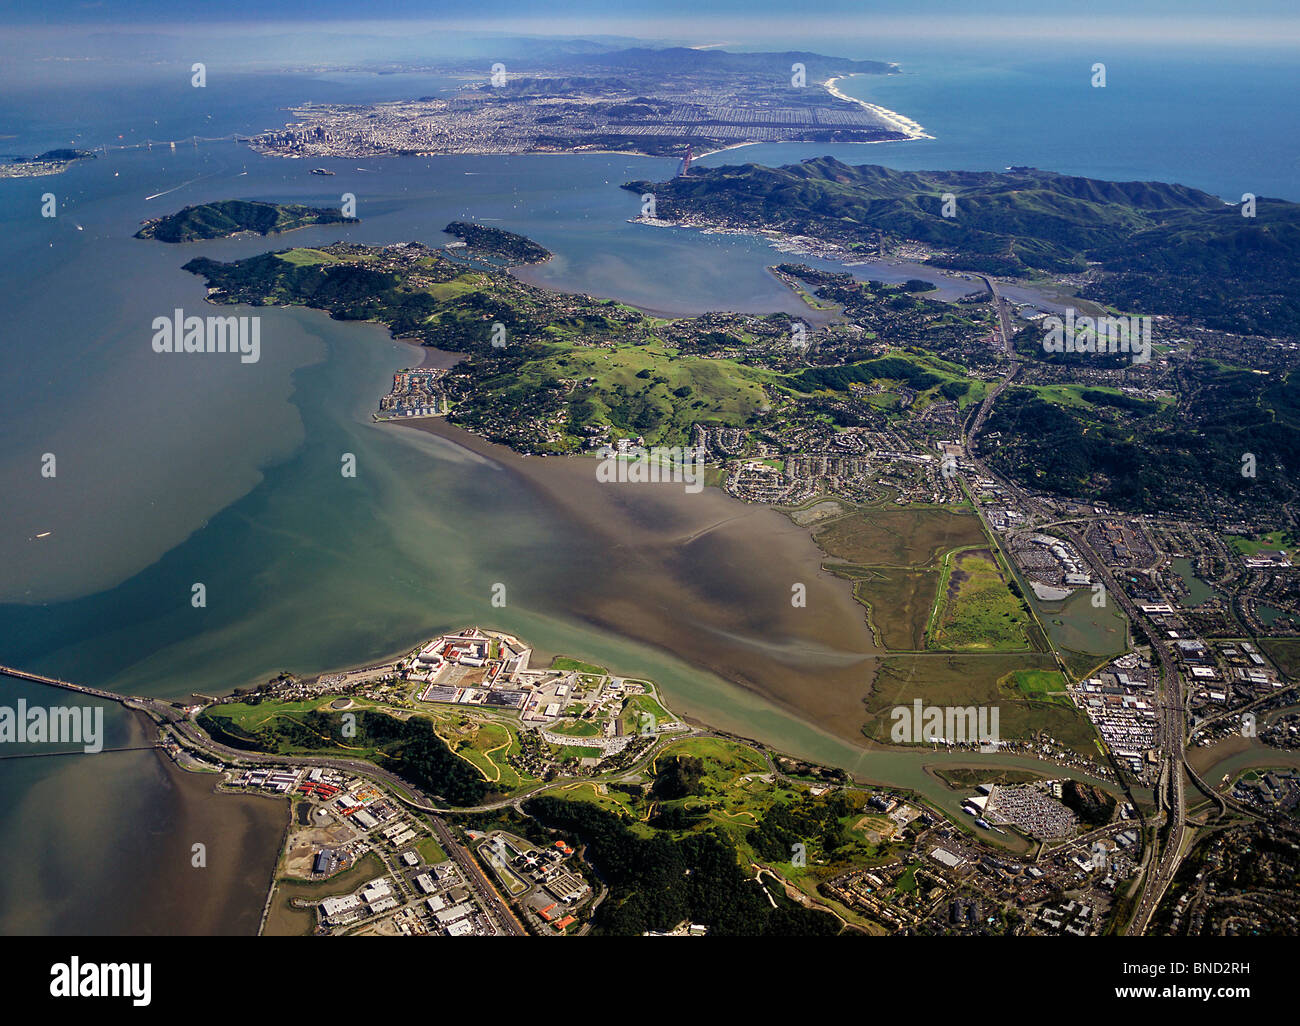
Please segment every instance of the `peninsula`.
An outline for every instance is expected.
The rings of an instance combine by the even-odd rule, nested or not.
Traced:
[[[515,635],[469,626],[433,638],[388,661],[311,678],[282,673],[265,684],[184,709],[155,701],[141,704],[159,726],[160,745],[187,770],[217,774],[218,791],[288,799],[293,813],[263,918],[264,935],[533,936],[680,934],[862,935],[945,931],[952,896],[975,894],[993,910],[1006,902],[1000,878],[973,878],[968,867],[981,860],[1022,858],[1036,845],[1041,885],[1028,908],[996,914],[981,933],[1037,932],[1032,920],[1073,877],[1084,842],[1104,838],[1114,849],[1111,871],[1128,878],[1138,870],[1114,788],[1090,784],[1069,768],[949,770],[923,793],[857,783],[849,773],[788,756],[761,743],[678,720],[653,682],[565,656],[534,666],[532,649]],[[977,836],[948,805],[984,801],[969,778],[981,781],[997,826]],[[1098,926],[1124,905],[1102,898]]]
[[[86,150],[65,148],[50,150],[33,157],[12,157],[0,162],[0,178],[40,177],[62,173],[77,161],[95,159],[95,154]]]
[[[655,197],[654,221],[708,229],[811,238],[852,260],[896,255],[957,271],[1014,278],[1069,278],[1084,299],[1147,313],[1196,316],[1215,327],[1244,334],[1300,331],[1300,299],[1289,286],[1300,273],[1300,204],[1262,198],[1238,205],[1186,186],[1154,182],[1110,182],[1021,166],[1004,172],[900,171],[877,165],[850,166],[830,156],[779,167],[751,164],[693,169],[666,182],[631,181],[623,188]]]
[[[444,231],[459,240],[464,246],[468,254],[512,266],[519,266],[546,262],[551,256],[550,252],[532,240],[520,235],[492,227],[468,222],[456,221],[447,225]]]
[[[300,158],[328,156],[366,157],[390,154],[496,154],[613,151],[647,155],[684,157],[757,142],[879,142],[923,137],[922,127],[885,109],[849,99],[833,87],[834,79],[853,74],[888,75],[900,73],[896,65],[847,59],[800,51],[751,53],[674,47],[661,49],[639,48],[566,56],[562,63],[529,62],[458,71],[466,85],[456,93],[373,105],[305,104],[292,109],[296,121],[251,140],[258,153]]]

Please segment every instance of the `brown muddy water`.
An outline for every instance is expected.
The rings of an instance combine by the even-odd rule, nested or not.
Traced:
[[[4,812],[8,850],[38,853],[39,857],[0,857],[6,879],[5,893],[23,898],[0,906],[0,935],[255,935],[288,817],[286,800],[214,794],[215,775],[186,773],[152,750],[21,760],[28,785],[17,805]],[[117,744],[146,745],[154,736],[154,724],[126,715]],[[206,867],[195,867],[195,844],[205,845]],[[50,802],[59,804],[59,816],[49,815]]]
[[[593,457],[523,457],[441,421],[427,420],[407,426],[431,433],[481,455],[529,483],[538,501],[579,526],[575,539],[555,539],[564,549],[541,557],[556,570],[553,608],[636,642],[653,645],[782,707],[815,726],[853,744],[861,743],[864,706],[878,655],[863,607],[852,598],[850,586],[819,569],[823,556],[806,531],[771,509],[743,504],[713,487],[692,493],[682,484],[598,482]],[[697,696],[666,691],[673,706],[689,711]],[[806,588],[806,605],[794,605],[795,585]]]

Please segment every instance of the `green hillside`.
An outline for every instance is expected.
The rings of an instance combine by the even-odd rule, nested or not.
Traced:
[[[136,233],[136,238],[176,243],[223,238],[243,232],[255,232],[263,236],[281,233],[313,225],[337,223],[344,224],[358,223],[359,218],[343,216],[337,209],[319,208],[296,204],[279,204],[254,201],[227,200],[186,207],[175,213],[150,221]]]
[[[1003,172],[906,172],[873,165],[849,166],[827,156],[777,168],[749,165],[699,169],[665,183],[631,182],[623,188],[655,195],[657,217],[769,229],[820,238],[869,256],[885,249],[903,239],[933,247],[930,264],[965,271],[1021,277],[1082,272],[1095,264],[1102,275],[1082,295],[1126,310],[1199,316],[1211,327],[1242,332],[1278,333],[1300,329],[1300,293],[1294,288],[1300,268],[1300,204],[1259,198],[1254,217],[1212,195],[1185,186],[1150,182],[1108,182],[1028,168]],[[952,195],[951,216],[945,216],[945,195]]]

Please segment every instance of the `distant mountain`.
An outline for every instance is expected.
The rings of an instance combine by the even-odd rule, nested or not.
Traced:
[[[17,156],[6,158],[12,164],[64,163],[82,159],[95,159],[96,155],[93,152],[81,149],[62,148],[49,150],[32,157]]]
[[[51,149],[35,157],[29,159],[34,162],[54,162],[69,161],[81,159],[94,159],[96,154],[87,150],[71,148]]]
[[[617,94],[628,90],[655,93],[664,91],[679,92],[685,84],[734,83],[741,80],[789,90],[795,64],[803,65],[805,84],[812,86],[830,78],[854,74],[897,74],[898,67],[884,62],[854,60],[801,51],[737,53],[716,49],[701,50],[684,47],[653,48],[636,47],[584,55],[566,54],[559,63],[544,55],[511,63],[508,68],[517,75],[521,71],[526,73],[501,85],[482,84],[479,88],[501,98],[526,95],[565,95],[570,93]],[[825,100],[824,93],[816,89],[810,96]]]
[[[789,77],[792,64],[800,63],[805,66],[809,83],[831,75],[864,74],[898,74],[898,67],[887,62],[841,58],[804,51],[762,52],[734,52],[721,49],[699,49],[684,47],[653,48],[636,47],[580,58],[582,64],[619,69],[649,71],[660,73],[677,71],[689,73],[774,73]]]
[[[1210,194],[1184,186],[1150,182],[1109,182],[1028,168],[1002,172],[906,172],[874,165],[850,166],[827,156],[773,169],[755,164],[700,169],[665,183],[631,182],[623,187],[656,196],[656,217],[814,236],[869,255],[891,241],[911,240],[935,249],[931,264],[960,270],[1016,276],[1085,271],[1091,262],[1107,273],[1085,293],[1103,302],[1147,313],[1188,313],[1226,330],[1269,333],[1300,330],[1300,290],[1296,289],[1300,257],[1300,205],[1269,199],[1257,199],[1254,217]]]
[[[312,225],[336,223],[357,223],[359,219],[342,215],[337,209],[312,207],[296,204],[278,204],[255,201],[227,200],[186,207],[176,213],[147,222],[134,237],[172,243],[223,238],[243,232],[255,232],[263,236],[281,233]]]

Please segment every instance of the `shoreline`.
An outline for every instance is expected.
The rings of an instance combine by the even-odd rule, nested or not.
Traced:
[[[888,126],[904,134],[908,138],[900,141],[913,141],[919,139],[934,139],[919,123],[885,107],[864,101],[841,92],[837,87],[837,83],[851,77],[861,77],[861,72],[832,78],[822,83],[829,93],[838,99],[859,105],[882,119]],[[879,140],[883,142],[900,140]]]
[[[519,477],[547,506],[581,530],[625,542],[596,548],[608,563],[598,572],[604,586],[582,594],[576,618],[616,640],[653,648],[695,672],[711,676],[808,729],[864,752],[856,691],[867,692],[854,665],[873,675],[877,654],[860,607],[843,581],[821,569],[821,554],[808,532],[775,508],[745,505],[715,485],[689,497],[701,505],[675,500],[676,485],[646,486],[633,504],[621,490],[635,485],[599,486],[583,457],[532,459],[439,417],[389,423],[421,432],[468,451]],[[829,622],[811,633],[801,621],[773,617],[770,636],[702,594],[691,565],[667,567],[650,552],[633,559],[623,555],[634,536],[641,535],[647,550],[664,544],[740,550],[758,538],[770,544],[776,566],[763,575],[779,579],[781,594],[788,594],[789,580],[804,580],[828,611]],[[651,678],[669,697],[683,719],[690,717],[721,731],[742,732],[743,722],[725,714],[720,722],[695,705],[708,694],[684,694],[643,666],[628,671]],[[658,599],[653,609],[641,610],[622,588]],[[680,631],[687,619],[698,624],[694,638],[683,643]],[[773,672],[776,664],[790,667],[786,675]],[[698,617],[690,618],[682,610],[694,607]],[[586,653],[587,660],[599,662],[597,654]],[[808,669],[807,662],[820,663],[820,669]],[[824,686],[832,678],[841,688]]]
[[[595,296],[589,293],[566,292],[526,274],[529,268],[544,266],[539,265],[520,265],[508,268],[507,273],[518,282],[535,288],[544,289],[557,295],[592,298],[598,300],[608,300],[637,311],[649,317],[671,320],[696,318],[713,311],[676,311],[649,307],[610,296]],[[775,265],[769,265],[764,268],[768,274],[774,277],[807,308],[806,318],[813,321],[821,311],[811,306],[774,271]],[[633,217],[629,223],[661,227],[670,227],[700,230],[696,226],[663,221],[652,221]],[[747,234],[739,231],[730,232],[719,231],[713,234]]]
[[[256,142],[256,136],[245,140],[248,149],[259,155],[291,160],[363,159],[368,156],[384,159],[398,157],[432,158],[454,156],[576,156],[591,155],[636,157],[674,161],[680,159],[674,155],[650,153],[634,149],[575,148],[570,149],[502,151],[483,149],[435,151],[402,150],[384,151],[367,154],[336,153],[307,154],[289,153]],[[885,130],[902,134],[902,139],[859,140],[836,145],[870,145],[936,138],[915,120],[880,105],[861,100],[840,91],[836,84],[848,78],[866,76],[867,72],[856,72],[827,79],[820,84],[835,99],[856,105],[880,119]],[[807,140],[782,140],[774,143],[753,139],[716,147],[694,155],[694,160],[750,146],[791,144],[798,145],[817,145]],[[309,115],[308,105],[284,108],[297,119],[274,131],[280,131],[299,124]]]

